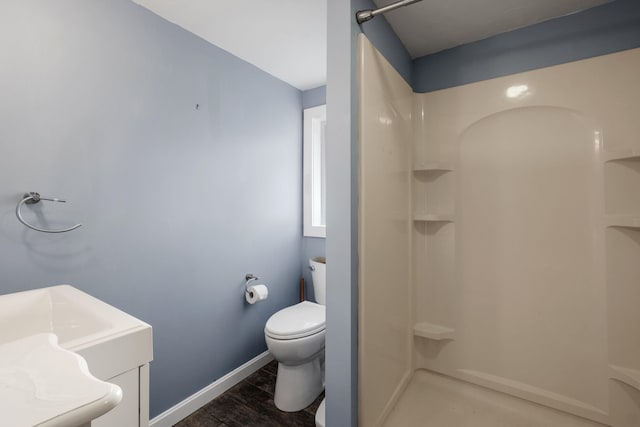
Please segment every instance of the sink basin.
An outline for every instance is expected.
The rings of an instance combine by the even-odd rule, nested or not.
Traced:
[[[40,426],[45,427],[63,427],[85,425],[114,408],[122,400],[122,390],[116,385],[98,380],[90,374],[85,360],[76,353],[62,349],[57,343],[57,337],[50,333],[43,333],[0,344],[0,410],[3,425],[18,427]]]
[[[77,353],[85,358],[93,375],[102,380],[109,379],[132,368],[147,364],[152,358],[152,339],[151,326],[69,285],[56,286],[9,294],[0,296],[0,325],[12,325],[8,327],[0,327],[0,344],[40,333],[52,333],[57,336],[59,345],[63,348]]]
[[[152,359],[152,329],[150,325],[69,285],[60,285],[0,296],[0,347],[6,349],[17,341],[36,336],[46,336],[57,338],[58,349],[85,359],[89,372],[96,378],[118,386],[122,392],[122,400],[115,408],[91,422],[92,427],[133,426],[140,427],[147,426],[149,421],[149,363]],[[0,425],[4,426],[4,406],[0,395]],[[63,426],[75,425],[72,421]],[[0,389],[6,385],[0,382]]]
[[[98,338],[114,328],[114,322],[91,308],[96,305],[94,301],[85,299],[86,294],[78,292],[75,288],[66,285],[52,287],[0,296],[0,319],[3,324],[12,324],[11,328],[0,328],[0,343],[6,342],[37,333],[46,332],[52,332],[58,336],[59,343],[72,348]]]

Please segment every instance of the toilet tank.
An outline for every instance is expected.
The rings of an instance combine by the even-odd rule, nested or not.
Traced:
[[[309,264],[312,272],[312,278],[313,286],[315,297],[316,302],[322,305],[326,305],[326,257],[315,257],[309,260]]]

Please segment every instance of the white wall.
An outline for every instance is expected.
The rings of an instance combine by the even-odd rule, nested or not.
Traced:
[[[410,325],[411,313],[410,292],[411,250],[410,189],[411,177],[410,156],[412,145],[411,130],[412,90],[391,65],[373,46],[362,33],[359,37],[359,217],[359,421],[361,426],[376,426],[393,404],[394,395],[398,395],[411,373],[411,340]]]

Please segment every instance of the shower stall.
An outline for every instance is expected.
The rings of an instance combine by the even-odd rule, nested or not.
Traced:
[[[640,68],[640,48],[428,93],[415,93],[363,34],[359,36],[359,385],[359,424],[364,427],[539,425],[639,427],[640,423],[640,112],[637,72]],[[512,418],[516,413],[529,418],[531,425]]]

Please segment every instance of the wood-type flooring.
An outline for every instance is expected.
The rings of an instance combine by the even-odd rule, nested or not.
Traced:
[[[277,370],[277,362],[273,361],[241,382],[174,426],[175,427],[287,427],[315,427],[315,413],[324,396],[324,392],[316,399],[312,405],[299,412],[289,413],[281,411],[276,408],[273,400]]]

